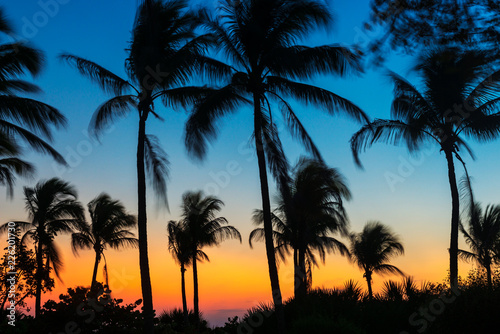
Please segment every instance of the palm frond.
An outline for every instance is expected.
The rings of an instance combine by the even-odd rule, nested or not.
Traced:
[[[27,178],[32,178],[35,172],[35,166],[30,163],[17,158],[5,158],[0,160],[0,184],[5,185],[7,189],[7,197],[12,199],[15,182],[15,175]]]
[[[293,97],[307,105],[311,104],[323,109],[328,113],[332,115],[336,115],[340,113],[344,113],[355,120],[361,122],[369,122],[367,115],[357,106],[350,101],[334,93],[324,89],[310,85],[296,82],[275,76],[267,76],[268,89],[269,91],[281,95]]]
[[[25,141],[36,151],[50,155],[57,162],[64,165],[67,165],[65,159],[51,146],[46,142],[34,134],[23,128],[14,124],[5,121],[0,118],[0,129],[7,133],[21,137]]]
[[[64,53],[58,56],[59,58],[78,70],[82,74],[97,84],[106,92],[116,95],[121,95],[129,88],[133,88],[129,82],[101,66],[91,61],[71,54]]]
[[[89,125],[90,132],[97,137],[101,134],[103,130],[107,129],[117,118],[126,116],[133,108],[137,108],[137,101],[135,96],[131,95],[120,95],[110,99],[97,108],[93,115]]]
[[[0,95],[0,118],[4,121],[12,120],[32,130],[40,133],[50,140],[52,139],[51,130],[50,126],[54,126],[58,128],[66,126],[67,122],[66,118],[56,108],[41,102],[32,99],[8,95]]]
[[[207,149],[207,143],[213,141],[217,134],[217,123],[224,115],[235,112],[238,107],[244,104],[251,104],[249,100],[240,95],[240,91],[232,85],[228,85],[213,92],[200,101],[195,107],[193,112],[190,116],[186,123],[185,136],[185,143],[188,151],[194,158],[201,159],[205,156]]]
[[[150,181],[154,191],[163,205],[168,209],[167,188],[166,182],[169,175],[169,161],[166,152],[161,147],[159,140],[154,135],[146,135],[145,142],[145,158],[146,168],[149,175]]]

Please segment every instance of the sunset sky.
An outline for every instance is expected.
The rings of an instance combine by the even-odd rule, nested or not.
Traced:
[[[72,183],[79,191],[79,200],[85,205],[102,191],[123,202],[131,213],[137,213],[135,162],[138,118],[134,113],[116,123],[98,142],[88,136],[87,127],[94,110],[109,97],[101,92],[97,86],[57,59],[58,53],[67,52],[95,61],[125,78],[124,62],[138,0],[43,0],[38,1],[3,1],[1,5],[17,30],[17,39],[28,40],[46,53],[47,67],[35,81],[43,90],[36,98],[54,106],[64,113],[70,122],[67,129],[56,132],[54,146],[69,162],[71,169],[56,165],[49,157],[33,154],[26,155],[26,160],[36,163],[38,172],[34,180],[18,179],[14,200],[9,201],[0,189],[0,223],[27,219],[22,193],[22,186],[32,186],[39,180],[57,176]],[[158,136],[172,163],[168,191],[170,210],[157,209],[154,196],[149,191],[148,215],[149,250],[154,303],[157,314],[164,310],[181,306],[180,271],[167,251],[166,222],[179,219],[181,195],[186,191],[199,189],[221,198],[226,204],[221,214],[242,233],[243,243],[228,240],[219,247],[204,249],[212,261],[199,265],[200,308],[212,324],[219,324],[230,316],[241,315],[249,307],[272,300],[263,243],[250,250],[247,237],[254,227],[251,222],[252,210],[261,207],[257,163],[249,143],[252,118],[250,109],[243,109],[223,122],[218,139],[211,147],[206,160],[200,164],[189,158],[183,145],[183,134],[187,112],[169,110],[158,103],[155,108],[165,119],[164,123],[151,118],[147,132]],[[394,260],[394,264],[419,282],[423,280],[441,282],[447,273],[451,207],[451,199],[444,155],[433,146],[412,157],[405,148],[378,144],[360,156],[365,170],[355,167],[348,141],[360,125],[345,117],[333,117],[320,110],[297,105],[298,114],[330,166],[338,168],[347,179],[354,198],[346,204],[352,231],[360,231],[368,220],[378,220],[390,226],[402,239],[407,254]],[[342,79],[324,76],[316,78],[313,83],[349,99],[359,106],[372,118],[389,118],[393,87],[382,69],[368,69],[364,75]],[[310,46],[335,43],[365,45],[369,39],[380,36],[380,32],[365,32],[362,25],[369,15],[369,0],[328,1],[336,16],[335,30],[319,31],[303,43]],[[500,161],[497,151],[500,143],[478,144],[471,142],[477,157],[476,162],[464,153],[464,157],[473,179],[476,198],[484,204],[500,202],[500,180],[496,174]],[[114,294],[129,303],[141,298],[138,250],[107,251],[106,255],[110,272],[110,285]],[[82,251],[78,258],[71,253],[69,236],[58,237],[57,242],[64,255],[63,283],[57,282],[55,291],[42,297],[42,303],[77,285],[90,285],[94,253]],[[357,280],[365,286],[361,272],[344,258],[331,253],[323,266],[313,270],[313,286],[318,287],[340,287],[348,278]],[[413,58],[394,54],[384,65],[415,82],[413,74],[409,73]],[[281,133],[288,158],[293,163],[305,152],[281,126]],[[292,266],[281,264],[280,281],[284,297],[289,298],[293,292]],[[192,274],[187,271],[188,307],[192,307]],[[192,5],[216,6],[217,0],[197,0]],[[377,291],[385,278],[374,275],[374,286]],[[460,274],[465,275],[470,265],[460,263]],[[457,164],[457,176],[462,177],[463,169]],[[465,243],[460,238],[460,247],[465,248]]]

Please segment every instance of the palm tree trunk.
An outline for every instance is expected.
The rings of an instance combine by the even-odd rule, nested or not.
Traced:
[[[294,248],[293,258],[294,268],[294,295],[296,299],[299,294],[300,294],[298,290],[299,290],[300,285],[301,275],[298,257],[298,250],[295,246]]]
[[[459,221],[459,194],[456,179],[453,157],[453,154],[451,150],[445,150],[446,157],[448,166],[448,173],[450,186],[452,199],[452,211],[451,226],[450,247],[449,251],[450,259],[450,287],[455,290],[458,286],[458,243]]]
[[[372,300],[373,298],[373,294],[371,282],[372,282],[371,276],[372,276],[371,272],[367,271],[365,273],[365,277],[367,282],[368,290],[369,299]]]
[[[90,289],[91,292],[94,291],[96,283],[96,278],[99,264],[100,260],[100,255],[98,251],[96,251],[95,261],[94,266],[92,278]]]
[[[140,119],[138,137],[137,160],[138,192],[138,223],[139,257],[140,267],[141,287],[143,299],[143,308],[144,330],[144,334],[153,334],[154,328],[153,322],[154,316],[151,281],[150,276],[148,253],[147,226],[146,203],[145,159],[144,153],[145,147],[145,134],[147,111],[142,111]]]
[[[491,266],[489,263],[484,267],[486,267],[487,275],[487,281],[489,290],[492,290],[492,277]]]
[[[186,270],[184,266],[184,263],[181,263],[181,285],[182,299],[183,311],[184,321],[185,325],[188,325],[188,316],[187,303],[186,296],[185,277],[185,272]]]
[[[36,256],[37,267],[36,272],[36,280],[35,303],[35,318],[38,318],[40,316],[41,308],[41,294],[42,286],[43,264],[43,258],[42,247],[40,243],[40,241],[38,241]]]
[[[299,262],[300,278],[299,282],[300,282],[299,286],[297,290],[299,298],[305,297],[307,293],[307,287],[306,283],[307,277],[307,273],[305,259],[305,251],[302,246],[299,249],[298,256]]]
[[[194,248],[193,253],[194,254],[192,259],[193,265],[193,287],[194,291],[193,296],[193,303],[195,320],[196,324],[195,324],[198,329],[199,319],[199,303],[198,288],[198,284],[197,269],[196,248],[195,250]]]
[[[278,329],[278,334],[286,333],[284,312],[277,268],[274,249],[270,202],[269,188],[267,174],[265,155],[264,151],[262,134],[261,113],[260,96],[254,92],[254,126],[256,150],[258,161],[263,211],[264,229],[265,242],[269,273],[272,291],[273,300],[277,317]]]

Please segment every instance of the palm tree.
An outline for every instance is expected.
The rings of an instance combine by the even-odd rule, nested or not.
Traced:
[[[97,84],[105,91],[115,95],[99,107],[94,114],[90,126],[91,130],[97,136],[118,118],[126,116],[133,110],[137,111],[139,120],[137,154],[138,208],[138,231],[140,262],[141,284],[144,306],[143,311],[145,332],[153,333],[153,321],[154,315],[148,255],[146,199],[146,171],[150,172],[153,189],[166,206],[166,177],[168,169],[168,162],[155,137],[146,134],[146,122],[149,116],[163,120],[154,108],[154,102],[159,98],[167,107],[174,108],[178,106],[186,107],[200,95],[205,89],[201,87],[193,87],[185,86],[192,74],[200,68],[203,58],[200,53],[208,42],[208,36],[194,36],[195,21],[190,13],[185,13],[188,6],[186,0],[144,0],[138,9],[132,33],[132,39],[125,64],[128,80],[124,79],[92,61],[68,54],[64,54],[60,56],[82,74]]]
[[[60,234],[68,234],[81,227],[84,221],[84,211],[82,206],[77,200],[77,193],[75,188],[68,183],[57,178],[53,178],[46,181],[41,181],[36,184],[34,188],[25,187],[24,191],[26,206],[30,218],[30,222],[16,222],[16,226],[22,231],[26,231],[23,236],[21,242],[25,243],[29,238],[34,242],[36,257],[36,270],[35,317],[40,316],[41,302],[42,280],[49,280],[49,270],[53,269],[58,279],[61,279],[60,274],[63,264],[59,249],[54,241],[55,237]],[[8,229],[8,224],[3,224],[0,228],[0,232],[4,232]]]
[[[78,231],[73,233],[71,243],[73,252],[78,256],[78,250],[83,249],[93,249],[95,252],[95,259],[94,266],[90,288],[90,291],[94,291],[98,267],[105,250],[108,246],[114,249],[118,250],[125,247],[137,247],[138,241],[129,229],[135,227],[137,223],[135,216],[128,214],[124,206],[120,201],[112,199],[108,194],[102,193],[88,203],[88,208],[90,215],[91,223],[78,226]]]
[[[500,262],[499,244],[500,246],[500,205],[488,205],[483,213],[480,203],[476,202],[473,196],[470,178],[466,175],[462,180],[462,193],[465,203],[463,212],[465,221],[467,222],[467,229],[461,222],[459,228],[464,236],[466,242],[470,249],[470,251],[459,249],[458,254],[461,259],[467,262],[474,261],[486,269],[488,287],[492,290],[492,278],[491,265],[496,262]]]
[[[40,135],[52,141],[52,131],[51,126],[60,127],[66,125],[66,119],[57,109],[39,101],[24,97],[17,96],[16,93],[36,93],[41,91],[39,87],[20,78],[27,72],[35,77],[41,70],[44,62],[43,54],[39,51],[22,42],[14,42],[12,43],[0,44],[0,184],[7,186],[8,197],[12,197],[16,174],[23,177],[30,176],[34,173],[34,166],[29,163],[18,158],[22,151],[17,142],[20,140],[25,142],[34,150],[51,155],[59,163],[65,163],[63,157],[52,148],[47,142],[40,138]],[[3,9],[0,7],[0,33],[9,34],[13,32],[12,26],[5,17]]]
[[[169,251],[176,262],[180,265],[181,277],[181,289],[183,309],[183,315],[185,324],[188,324],[188,313],[185,283],[185,276],[186,268],[192,264],[192,260],[190,240],[190,236],[185,228],[185,226],[179,222],[170,221],[167,226],[169,247]],[[200,261],[209,260],[208,256],[200,249],[197,252],[197,260]]]
[[[192,155],[200,159],[206,155],[207,143],[217,136],[217,123],[227,114],[235,112],[241,105],[251,105],[253,110],[253,137],[257,154],[262,201],[266,252],[273,298],[281,334],[285,331],[284,315],[272,235],[272,223],[267,170],[268,165],[274,177],[279,180],[288,176],[287,164],[271,108],[271,100],[280,103],[280,110],[292,135],[300,140],[315,158],[321,159],[319,151],[286,98],[292,97],[302,102],[319,106],[332,115],[342,110],[357,120],[366,120],[364,113],[349,101],[327,90],[295,81],[295,79],[308,79],[319,73],[332,73],[343,75],[360,69],[357,55],[347,48],[336,45],[309,47],[297,44],[297,42],[318,27],[327,27],[333,20],[326,7],[318,1],[312,0],[291,1],[279,0],[268,0],[236,1],[224,0],[217,20],[204,13],[204,24],[215,37],[219,48],[232,64],[227,66],[232,75],[228,83],[209,94],[197,104],[186,125],[186,146]]]
[[[373,299],[372,284],[372,274],[377,273],[384,274],[388,273],[404,275],[401,270],[394,266],[387,263],[391,257],[404,254],[404,248],[398,237],[386,226],[378,222],[370,222],[365,225],[362,232],[357,234],[355,233],[351,235],[351,254],[353,262],[364,272],[363,277],[367,280],[369,298]]]
[[[359,130],[351,139],[351,146],[356,162],[360,164],[358,153],[378,141],[394,144],[405,143],[410,152],[418,151],[425,143],[434,142],[444,153],[447,163],[452,202],[451,232],[450,243],[450,283],[452,288],[457,288],[458,266],[459,196],[455,172],[454,156],[462,162],[458,148],[464,148],[473,156],[463,137],[465,136],[485,141],[495,138],[500,134],[500,115],[496,112],[500,98],[497,87],[500,79],[500,70],[485,77],[490,73],[485,65],[491,60],[486,53],[476,50],[461,50],[457,48],[435,49],[421,56],[415,69],[421,76],[424,86],[422,92],[403,78],[394,73],[390,73],[395,86],[394,91],[395,96],[392,105],[392,120],[377,120]]]
[[[348,220],[343,205],[343,199],[349,199],[351,195],[341,174],[335,169],[327,167],[323,162],[307,159],[301,159],[297,165],[290,183],[286,189],[287,193],[281,193],[278,201],[279,205],[272,215],[274,230],[275,250],[283,261],[293,248],[293,256],[295,284],[294,285],[296,298],[304,296],[312,281],[312,265],[318,266],[318,262],[314,253],[318,253],[322,262],[324,263],[326,253],[337,250],[343,255],[349,255],[347,247],[340,241],[330,236],[331,232],[347,236]],[[256,228],[251,233],[249,238],[250,246],[254,240],[263,240],[265,235],[263,228]],[[263,215],[262,210],[256,210],[253,219],[258,226],[263,224]]]
[[[222,226],[229,223],[224,217],[216,217],[216,214],[221,210],[224,203],[219,199],[213,196],[204,196],[202,192],[187,192],[183,194],[181,209],[182,211],[182,218],[179,223],[182,225],[182,229],[189,235],[189,239],[191,262],[193,269],[194,303],[194,307],[195,319],[199,320],[198,276],[197,273],[197,262],[199,258],[209,260],[205,253],[201,254],[200,251],[203,247],[218,245],[223,241],[229,238],[237,238],[241,241],[241,235],[235,227],[231,226]]]
[[[469,228],[465,228],[461,223],[459,227],[471,251],[458,249],[458,254],[460,258],[468,262],[473,260],[486,269],[488,287],[492,289],[492,276],[491,267],[494,262],[498,262],[500,258],[497,245],[500,238],[500,205],[488,205],[483,213],[479,203],[475,203],[467,223]]]

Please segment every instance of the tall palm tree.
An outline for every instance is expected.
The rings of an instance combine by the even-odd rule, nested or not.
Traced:
[[[148,255],[146,199],[146,171],[150,171],[153,189],[166,206],[166,175],[168,168],[167,161],[155,137],[146,134],[146,122],[149,116],[163,120],[154,108],[154,102],[159,99],[170,109],[179,106],[186,107],[197,98],[205,89],[201,87],[185,86],[191,75],[200,68],[203,58],[200,53],[210,39],[206,36],[194,36],[195,21],[190,13],[186,13],[188,6],[186,0],[144,0],[138,8],[127,58],[124,64],[129,80],[124,79],[92,61],[68,54],[64,54],[60,57],[73,66],[83,75],[89,78],[105,91],[115,95],[99,107],[94,114],[90,126],[94,134],[98,135],[118,118],[126,116],[133,110],[137,111],[138,117],[137,173],[138,191],[138,229],[141,281],[144,306],[145,332],[153,333],[153,321],[154,315]]]
[[[193,258],[191,254],[190,236],[184,225],[182,223],[174,221],[170,221],[167,226],[169,247],[169,251],[176,262],[180,265],[181,277],[181,289],[183,309],[184,323],[188,324],[188,313],[186,293],[185,282],[185,277],[186,267],[191,266]],[[200,261],[209,260],[208,256],[200,249],[197,252],[197,260]]]
[[[59,163],[65,163],[64,158],[44,140],[40,136],[52,141],[52,126],[58,128],[66,125],[66,118],[55,108],[34,99],[19,96],[15,94],[36,93],[41,91],[39,87],[20,78],[27,72],[33,76],[40,74],[44,61],[44,55],[39,51],[22,42],[14,42],[10,43],[0,44],[0,184],[7,186],[8,197],[11,197],[16,175],[24,177],[33,175],[34,166],[18,158],[22,151],[17,142],[24,141],[34,150],[51,155]],[[0,6],[0,34],[8,34],[14,32],[11,24],[5,17],[4,10]]]
[[[444,154],[447,162],[452,202],[451,231],[449,252],[450,256],[450,283],[452,287],[457,288],[458,266],[459,196],[455,172],[454,157],[460,160],[459,149],[464,148],[472,155],[471,151],[464,140],[464,136],[483,141],[491,140],[500,134],[500,115],[497,111],[500,100],[498,89],[500,78],[500,71],[491,73],[487,66],[491,59],[486,53],[476,50],[461,50],[456,48],[437,49],[422,55],[419,59],[415,69],[420,75],[425,89],[420,91],[408,81],[394,73],[390,73],[394,86],[394,98],[391,111],[393,120],[377,120],[359,130],[351,139],[351,146],[355,159],[359,165],[359,152],[379,141],[395,144],[404,143],[411,152],[417,151],[426,143],[436,143]]]
[[[480,203],[476,202],[473,196],[470,177],[466,176],[462,181],[462,195],[465,200],[463,213],[464,219],[467,223],[467,229],[461,222],[459,228],[463,235],[470,251],[459,249],[458,254],[461,259],[468,262],[474,261],[486,269],[487,276],[487,283],[489,288],[492,289],[492,277],[491,266],[496,262],[500,262],[500,250],[498,246],[500,245],[500,205],[488,205],[483,213]]]
[[[82,206],[77,200],[77,193],[75,188],[68,183],[58,178],[53,178],[46,181],[41,181],[36,184],[34,188],[25,187],[24,191],[26,206],[30,219],[30,222],[16,222],[16,225],[20,230],[25,232],[22,238],[24,244],[29,238],[34,242],[36,257],[36,269],[35,316],[39,317],[41,308],[41,301],[42,281],[49,278],[49,270],[53,270],[57,277],[61,279],[60,274],[63,264],[60,252],[54,240],[57,235],[71,233],[82,225],[84,221],[84,211]],[[6,231],[9,224],[5,224],[0,227],[0,231]]]
[[[83,224],[79,226],[77,231],[72,234],[72,239],[71,243],[73,252],[78,256],[78,250],[83,249],[93,249],[95,252],[95,259],[94,266],[90,288],[90,291],[94,291],[99,263],[104,255],[104,251],[108,246],[117,250],[126,247],[137,247],[138,241],[129,229],[136,227],[137,223],[135,216],[128,214],[125,208],[121,202],[117,200],[113,200],[108,194],[102,193],[88,203],[88,209],[91,220],[90,224]]]
[[[209,94],[197,104],[186,125],[186,145],[190,153],[201,159],[206,154],[207,143],[217,136],[217,124],[223,116],[235,112],[241,105],[250,105],[253,110],[253,133],[258,163],[262,202],[266,251],[272,294],[281,333],[285,331],[283,307],[272,237],[272,225],[267,168],[268,164],[274,177],[279,180],[288,176],[287,164],[271,108],[271,101],[278,102],[284,119],[293,136],[299,139],[316,158],[321,159],[318,149],[286,99],[290,97],[305,103],[319,106],[330,114],[336,114],[343,111],[357,120],[367,119],[364,113],[349,101],[327,90],[295,81],[310,78],[319,73],[332,73],[343,75],[360,69],[357,55],[347,48],[336,45],[309,47],[297,44],[300,39],[306,36],[318,27],[327,27],[332,21],[331,14],[323,4],[314,0],[287,1],[283,0],[266,0],[236,1],[224,0],[221,6],[217,21],[205,12],[204,25],[216,38],[218,48],[232,64],[227,66],[231,73],[228,83]]]
[[[205,253],[200,254],[200,250],[204,247],[218,245],[223,241],[230,238],[237,238],[241,241],[241,236],[238,230],[234,226],[223,226],[229,223],[224,217],[216,217],[216,214],[221,210],[224,203],[219,199],[213,196],[204,196],[202,192],[187,192],[183,195],[181,208],[182,212],[182,218],[180,221],[181,226],[189,236],[191,262],[193,269],[194,303],[194,311],[197,322],[199,319],[199,307],[198,286],[197,263],[199,257],[208,260]]]
[[[282,261],[293,249],[294,279],[295,298],[304,296],[312,280],[312,265],[318,266],[318,262],[314,253],[318,253],[324,264],[326,252],[338,251],[343,255],[349,255],[347,247],[340,241],[329,235],[333,233],[338,233],[347,236],[348,220],[343,205],[343,199],[349,199],[351,194],[341,174],[335,168],[330,168],[321,162],[309,159],[301,159],[298,164],[285,193],[281,193],[278,200],[279,205],[272,215],[274,230],[275,248]],[[265,233],[263,228],[256,228],[250,233],[249,240],[251,247],[254,240],[264,240]],[[263,215],[262,210],[256,210],[253,218],[257,225],[263,225]]]
[[[397,267],[387,263],[391,257],[404,254],[404,248],[398,237],[386,226],[378,222],[368,222],[361,233],[351,235],[351,254],[353,262],[357,264],[360,269],[364,271],[364,277],[367,282],[369,298],[373,299],[372,284],[372,277],[373,273],[377,273],[384,274],[388,273],[404,275],[402,271]]]

